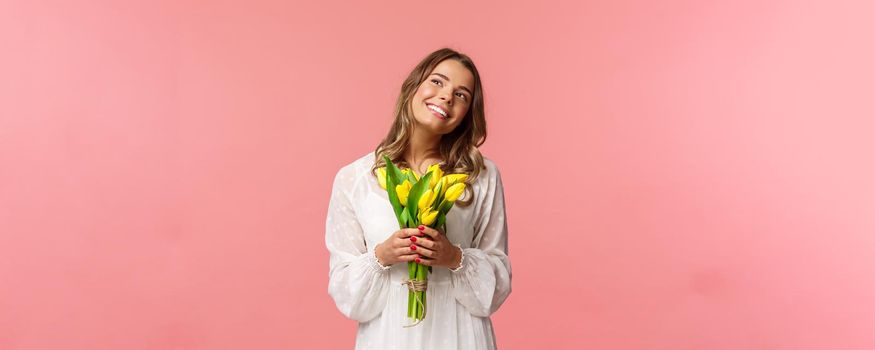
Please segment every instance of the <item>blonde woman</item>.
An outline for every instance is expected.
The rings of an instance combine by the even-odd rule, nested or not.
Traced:
[[[335,176],[326,219],[326,245],[330,255],[329,294],[343,315],[358,322],[356,349],[496,349],[496,343],[490,317],[503,303],[511,292],[511,267],[509,258],[503,187],[498,167],[477,149],[486,139],[486,124],[481,80],[474,64],[467,55],[445,48],[431,53],[416,66],[403,83],[396,103],[394,120],[388,134],[375,150],[342,167]],[[466,190],[447,216],[446,233],[426,227],[400,230],[385,190],[379,184],[375,170],[383,165],[383,154],[401,168],[408,168],[420,175],[435,163],[446,173],[467,173]],[[432,267],[426,292],[427,312],[424,320],[412,327],[404,327],[412,323],[407,317],[408,290],[404,283],[408,276],[408,261],[415,261]]]

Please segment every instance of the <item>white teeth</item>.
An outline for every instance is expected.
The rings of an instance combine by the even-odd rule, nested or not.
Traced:
[[[440,109],[440,108],[433,105],[427,105],[428,108],[435,111],[439,113],[446,118],[447,117],[447,113]]]

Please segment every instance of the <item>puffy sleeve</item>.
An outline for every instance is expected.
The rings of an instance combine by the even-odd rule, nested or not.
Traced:
[[[352,166],[349,165],[340,169],[336,175],[333,184],[327,212],[325,242],[330,255],[329,268],[329,283],[328,292],[343,315],[359,322],[366,322],[377,317],[386,305],[388,297],[389,273],[388,269],[392,266],[383,267],[376,258],[373,249],[368,250],[362,228],[356,217],[351,197],[356,175]]]
[[[486,191],[482,194],[483,198],[475,220],[475,232],[472,247],[462,249],[462,266],[452,271],[453,295],[473,316],[488,317],[500,307],[511,292],[511,266],[508,254],[507,231],[503,186],[497,167],[492,166],[487,169],[496,172],[488,178]]]

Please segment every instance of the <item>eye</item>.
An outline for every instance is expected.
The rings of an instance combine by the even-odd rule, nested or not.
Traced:
[[[442,82],[441,81],[436,79],[432,79],[431,82],[436,83],[438,85],[442,85]]]
[[[457,93],[458,96],[464,100],[467,101],[467,95],[466,95],[462,93]]]

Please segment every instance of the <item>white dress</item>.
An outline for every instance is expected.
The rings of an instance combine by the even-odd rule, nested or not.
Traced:
[[[496,349],[496,344],[490,316],[501,306],[511,292],[511,268],[507,247],[507,229],[502,181],[498,169],[491,160],[484,158],[485,167],[472,185],[475,200],[467,207],[454,206],[447,215],[446,233],[449,240],[463,249],[462,267],[457,271],[435,266],[429,276],[426,299],[427,311],[425,319],[414,327],[404,328],[413,322],[407,318],[408,290],[402,283],[408,276],[407,263],[399,263],[382,269],[374,254],[374,247],[385,240],[399,228],[386,192],[369,171],[375,160],[372,152],[339,169],[335,176],[326,219],[326,246],[330,253],[329,294],[342,314],[358,323],[355,349],[389,350],[394,349]]]

